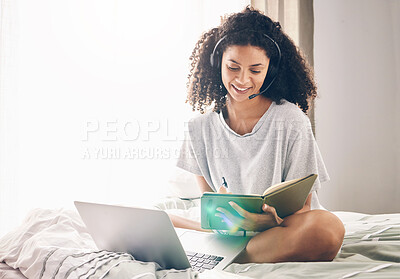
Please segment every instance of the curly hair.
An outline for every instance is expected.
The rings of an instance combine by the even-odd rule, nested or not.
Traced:
[[[269,59],[276,59],[278,51],[273,42],[264,38],[263,34],[268,35],[278,44],[281,51],[281,59],[275,80],[267,91],[261,94],[279,104],[282,98],[299,106],[307,114],[310,100],[314,99],[317,95],[312,69],[292,40],[282,31],[279,23],[272,20],[254,8],[246,7],[242,12],[233,14],[226,18],[219,27],[214,28],[204,33],[196,44],[190,57],[191,65],[187,86],[188,92],[187,101],[192,107],[193,111],[198,109],[202,114],[208,106],[214,105],[213,111],[219,112],[226,104],[227,90],[222,82],[221,69],[210,64],[210,57],[217,43],[221,38],[225,37],[217,47],[222,54],[227,47],[234,45],[250,45],[264,49]],[[268,68],[267,79],[271,69]],[[269,67],[274,67],[271,62]]]

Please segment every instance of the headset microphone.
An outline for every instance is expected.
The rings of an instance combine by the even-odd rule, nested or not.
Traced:
[[[250,99],[252,99],[259,95],[263,94],[266,90],[263,90],[262,92],[255,94],[250,95],[249,98]]]
[[[276,78],[276,74],[266,88],[259,92],[260,93],[250,95],[249,98],[250,100],[262,94],[268,90]]]

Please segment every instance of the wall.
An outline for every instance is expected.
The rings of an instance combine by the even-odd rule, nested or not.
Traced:
[[[400,27],[400,1],[338,0],[321,1],[315,0],[314,4],[315,26],[315,74],[321,96],[316,103],[316,135],[319,146],[332,180],[326,183],[319,193],[322,204],[330,210],[342,210],[369,213],[379,213],[400,212],[400,116],[400,63],[399,59],[400,45],[399,41]]]

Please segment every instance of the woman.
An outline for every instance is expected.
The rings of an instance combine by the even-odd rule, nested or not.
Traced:
[[[311,70],[295,45],[283,32],[279,24],[252,8],[246,8],[243,12],[231,15],[219,26],[204,34],[198,42],[191,56],[192,64],[188,85],[189,92],[187,101],[203,114],[191,120],[189,124],[189,135],[182,148],[177,166],[195,174],[201,191],[225,191],[220,187],[225,177],[230,192],[262,194],[267,187],[284,181],[303,177],[312,173],[319,174],[317,179],[303,209],[283,219],[278,216],[273,207],[265,205],[262,214],[249,213],[235,204],[231,205],[243,217],[232,221],[244,229],[259,232],[248,244],[244,252],[237,258],[237,262],[330,261],[336,256],[344,237],[344,227],[340,220],[333,214],[323,209],[319,203],[316,191],[320,188],[320,183],[329,180],[323,161],[313,136],[311,126],[306,114],[309,108],[309,103],[317,94]],[[173,218],[174,226],[194,228],[199,228],[199,225],[181,218]],[[207,106],[213,106],[213,110],[205,113]]]

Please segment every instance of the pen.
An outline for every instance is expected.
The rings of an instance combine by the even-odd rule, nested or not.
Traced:
[[[222,177],[223,181],[222,185],[226,188],[228,188],[228,185],[224,177]]]

